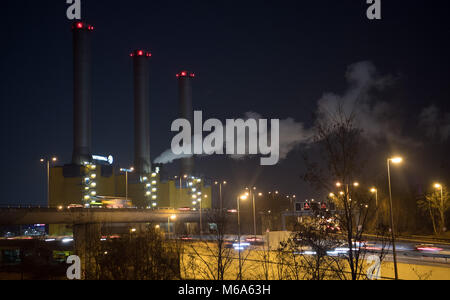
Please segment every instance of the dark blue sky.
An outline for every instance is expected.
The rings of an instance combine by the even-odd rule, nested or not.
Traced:
[[[170,146],[170,124],[178,116],[176,81],[175,74],[183,68],[197,73],[194,89],[194,108],[203,110],[206,118],[239,118],[249,111],[255,111],[266,117],[283,118],[292,117],[310,127],[318,99],[327,91],[342,93],[347,87],[344,76],[348,66],[362,60],[371,60],[381,74],[391,74],[399,78],[389,100],[402,108],[401,119],[406,125],[416,123],[416,117],[424,107],[434,104],[445,112],[449,112],[449,43],[448,1],[400,0],[383,2],[383,21],[367,21],[365,0],[319,1],[149,1],[141,0],[119,1],[83,0],[83,19],[96,26],[93,45],[94,65],[94,153],[113,154],[122,166],[132,165],[133,139],[133,110],[132,65],[128,55],[135,47],[152,51],[151,116],[151,146],[154,159]],[[45,198],[45,172],[38,159],[45,154],[57,155],[62,162],[69,162],[72,154],[72,38],[64,0],[42,1],[23,0],[2,2],[1,93],[1,122],[2,196],[0,203],[43,203]],[[301,160],[297,151],[276,167],[257,168],[258,160],[236,162],[229,159],[207,159],[199,163],[199,170],[210,177],[227,179],[239,185],[255,184],[268,189],[277,188],[306,197],[315,195],[300,184]]]

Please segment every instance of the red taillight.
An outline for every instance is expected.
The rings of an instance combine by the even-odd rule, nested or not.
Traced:
[[[138,55],[141,56],[143,55],[143,51],[138,51]]]
[[[181,76],[186,76],[188,74],[185,72],[183,72],[182,71]]]
[[[83,27],[83,23],[77,23],[77,26],[76,24],[77,28],[82,29]]]

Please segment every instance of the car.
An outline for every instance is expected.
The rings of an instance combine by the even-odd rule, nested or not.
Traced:
[[[417,244],[419,245],[415,245],[415,250],[421,252],[439,252],[443,250],[444,249],[434,246],[436,245],[430,244]]]
[[[193,238],[189,236],[184,235],[179,238],[179,239],[183,241],[192,241],[193,239]]]
[[[177,210],[181,211],[189,211],[193,210],[189,207],[182,207]]]
[[[71,209],[81,209],[85,207],[82,205],[76,204],[72,204],[70,205],[66,208]]]

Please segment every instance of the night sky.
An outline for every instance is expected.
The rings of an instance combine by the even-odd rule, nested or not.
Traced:
[[[241,118],[248,112],[257,112],[266,118],[293,119],[308,128],[313,125],[318,101],[325,92],[343,94],[348,87],[345,76],[348,67],[356,62],[371,61],[380,76],[392,76],[394,83],[379,96],[391,105],[396,128],[404,138],[415,141],[415,147],[388,142],[380,146],[380,156],[374,156],[383,167],[385,154],[392,150],[405,150],[409,163],[400,172],[413,184],[427,185],[429,180],[449,180],[445,163],[450,149],[447,136],[438,139],[430,137],[418,126],[421,112],[432,105],[439,111],[439,127],[450,126],[449,23],[449,1],[399,0],[382,0],[382,21],[369,21],[366,17],[366,0],[316,1],[103,1],[83,0],[83,20],[95,26],[93,38],[93,154],[112,154],[123,168],[131,166],[133,159],[133,110],[132,63],[129,54],[133,49],[142,48],[151,51],[151,150],[153,159],[170,147],[170,125],[178,116],[176,73],[185,68],[197,74],[194,86],[194,108],[203,111],[206,118]],[[45,204],[45,169],[38,160],[45,155],[56,155],[62,163],[69,163],[72,155],[72,48],[71,21],[67,20],[65,0],[41,1],[22,0],[2,2],[1,91],[1,155],[2,163],[0,204]],[[300,176],[303,166],[300,145],[275,167],[259,167],[259,158],[238,161],[223,157],[212,157],[197,161],[198,170],[207,177],[228,180],[234,188],[255,185],[266,191],[275,189],[307,198],[315,197],[315,192],[302,183]],[[175,175],[177,163],[167,167]]]

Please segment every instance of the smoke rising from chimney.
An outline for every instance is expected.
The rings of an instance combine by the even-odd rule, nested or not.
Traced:
[[[316,119],[314,123],[332,123],[339,110],[347,116],[354,115],[357,126],[363,130],[363,134],[370,142],[385,141],[395,141],[402,144],[417,146],[418,142],[403,135],[402,128],[398,126],[398,116],[390,103],[386,101],[381,101],[374,96],[374,91],[382,91],[395,83],[396,79],[390,75],[380,76],[374,64],[369,61],[362,61],[349,66],[345,75],[348,85],[347,90],[341,95],[329,92],[325,92],[317,102]],[[287,158],[290,153],[302,145],[310,145],[313,141],[315,124],[308,127],[292,118],[280,120],[280,160]],[[442,139],[448,139],[450,135],[450,114],[443,115],[435,106],[424,109],[420,117],[420,125],[426,129],[428,135],[438,136]],[[156,161],[160,163],[170,163],[183,157],[175,156],[169,148]],[[255,112],[249,112],[245,114],[245,118],[262,119],[261,115]],[[231,159],[244,159],[250,157],[249,155],[232,155]]]

